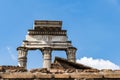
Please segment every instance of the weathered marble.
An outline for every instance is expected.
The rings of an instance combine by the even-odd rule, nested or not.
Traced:
[[[18,64],[20,67],[24,67],[26,68],[27,64],[26,66],[27,60],[27,51],[29,50],[33,50],[40,49],[43,54],[43,68],[48,68],[48,70],[51,66],[51,62],[52,50],[62,50],[66,51],[67,59],[70,61],[75,62],[76,58],[75,54],[77,49],[76,48],[72,46],[71,41],[69,41],[67,35],[66,30],[62,30],[62,21],[47,21],[41,20],[37,20],[34,22],[34,26],[33,29],[28,30],[28,35],[27,33],[26,38],[23,42],[21,46],[17,48],[18,52]],[[48,49],[49,48],[51,49]]]

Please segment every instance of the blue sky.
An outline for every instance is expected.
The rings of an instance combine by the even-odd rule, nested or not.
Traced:
[[[108,60],[119,66],[120,66],[120,1],[118,0],[0,0],[0,28],[0,65],[17,65],[17,53],[16,48],[21,45],[23,40],[25,39],[25,35],[27,34],[27,30],[33,28],[33,24],[34,20],[62,20],[63,22],[63,29],[67,30],[69,32],[67,32],[69,40],[71,40],[73,45],[78,48],[76,57],[79,59],[85,57],[91,57],[95,59],[101,59]],[[41,67],[42,65],[42,56],[41,52],[38,50],[36,51],[29,51],[28,54],[28,68],[32,68]],[[53,59],[55,55],[62,57],[66,57],[65,52],[61,51],[54,51],[53,54]]]

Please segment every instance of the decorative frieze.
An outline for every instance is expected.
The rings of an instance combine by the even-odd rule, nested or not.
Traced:
[[[41,31],[35,30],[37,31],[33,30],[29,30],[28,35],[65,35],[66,37],[66,30],[58,31],[50,31],[49,33],[49,29],[47,32],[47,30],[45,31]]]
[[[46,41],[50,42],[59,41],[60,42],[67,41],[67,37],[66,36],[62,36],[48,35],[27,35],[26,38],[27,41],[40,41],[38,42],[42,41]]]

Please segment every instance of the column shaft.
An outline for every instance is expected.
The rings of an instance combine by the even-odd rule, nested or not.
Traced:
[[[76,62],[76,51],[77,49],[73,47],[70,47],[66,50],[67,56],[68,61],[75,62]]]
[[[27,49],[23,47],[19,47],[18,49],[17,47],[18,53],[18,65],[19,67],[23,67],[26,68],[27,64],[26,66],[27,60]]]
[[[51,67],[51,52],[52,52],[51,48],[46,47],[42,49],[43,57],[43,68],[45,68],[50,69]]]

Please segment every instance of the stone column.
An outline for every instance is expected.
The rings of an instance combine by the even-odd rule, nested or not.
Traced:
[[[75,62],[76,62],[76,50],[78,50],[74,47],[70,47],[68,48],[67,48],[66,52],[68,61]]]
[[[23,67],[26,68],[27,58],[27,48],[23,47],[19,47],[17,48],[18,52],[18,65],[19,67]]]
[[[43,59],[43,68],[45,68],[50,69],[51,65],[51,55],[52,49],[48,47],[46,47],[42,49]]]

